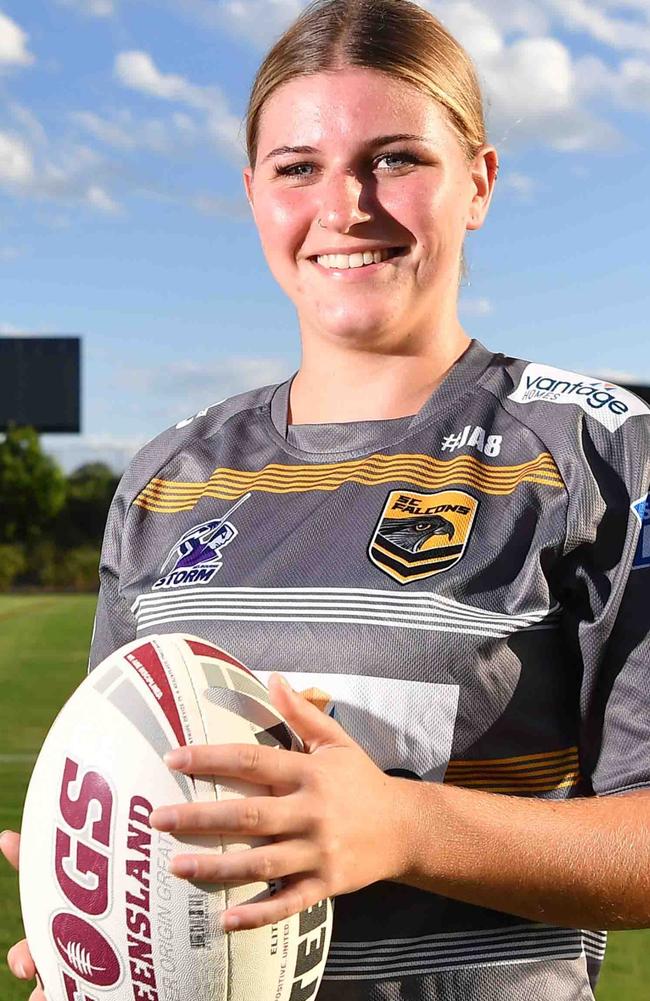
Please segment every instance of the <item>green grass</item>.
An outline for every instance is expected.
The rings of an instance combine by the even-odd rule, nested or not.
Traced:
[[[3,697],[0,703],[0,731],[4,736],[0,753],[0,829],[19,829],[23,802],[33,763],[47,731],[57,712],[85,675],[95,602],[94,596],[44,596],[0,596],[0,682],[3,687]],[[0,998],[4,1001],[26,1001],[30,992],[28,985],[15,980],[6,967],[5,958],[8,947],[23,936],[18,903],[17,877],[4,860],[0,860]]]
[[[92,596],[0,596],[0,678],[5,694],[0,705],[0,733],[5,734],[0,752],[0,829],[19,829],[23,801],[33,761],[45,735],[58,710],[85,675],[95,602]],[[611,933],[597,997],[598,1001],[648,1001],[650,979],[650,931]],[[0,1000],[5,1001],[27,1001],[31,988],[13,979],[3,958],[9,946],[22,936],[16,877],[7,864],[0,862]]]

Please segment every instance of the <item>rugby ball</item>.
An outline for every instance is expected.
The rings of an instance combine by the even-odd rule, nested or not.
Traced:
[[[233,780],[195,779],[170,770],[161,759],[166,751],[185,744],[252,743],[301,752],[300,741],[270,703],[266,687],[235,658],[197,637],[173,634],[150,636],[131,642],[111,655],[86,678],[64,706],[49,731],[33,771],[24,808],[20,855],[20,892],[25,932],[48,1001],[289,1001],[313,1001],[319,988],[331,936],[332,904],[328,899],[277,924],[225,934],[218,919],[226,908],[276,893],[281,883],[203,884],[174,877],[167,868],[176,851],[217,852],[239,851],[264,843],[262,838],[178,837],[152,830],[148,818],[155,807],[186,801],[205,802],[269,794],[268,788]]]

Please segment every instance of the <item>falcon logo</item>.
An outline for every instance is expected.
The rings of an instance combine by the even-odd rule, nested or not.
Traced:
[[[445,489],[430,494],[396,491],[389,494],[369,547],[369,557],[374,564],[402,584],[427,577],[451,568],[463,557],[470,536],[479,502],[466,491]]]
[[[192,527],[175,543],[161,567],[164,572],[174,561],[170,571],[154,583],[152,589],[169,588],[200,583],[208,583],[222,566],[221,550],[231,542],[239,534],[234,525],[227,520],[251,495],[248,493],[237,501],[221,518],[211,520]]]

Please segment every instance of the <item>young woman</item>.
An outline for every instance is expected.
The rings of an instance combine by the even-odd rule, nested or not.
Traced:
[[[296,307],[302,343],[302,365],[293,380],[226,400],[156,438],[134,459],[117,493],[107,526],[91,666],[136,635],[162,631],[198,632],[229,650],[269,681],[273,701],[306,743],[307,755],[261,749],[252,760],[237,747],[194,747],[171,763],[186,772],[244,776],[276,793],[242,804],[174,805],[154,812],[151,823],[163,831],[241,832],[272,837],[271,845],[227,856],[178,855],[172,865],[178,877],[215,881],[284,878],[284,888],[271,899],[227,911],[223,925],[234,931],[273,922],[329,896],[336,896],[334,937],[318,1001],[591,999],[609,929],[650,926],[650,778],[645,525],[650,467],[650,415],[632,394],[578,375],[494,354],[468,336],[457,318],[457,297],[464,239],[486,219],[497,173],[497,153],[486,140],[479,88],[468,56],[431,15],[408,0],[318,0],[278,41],[261,65],[249,103],[246,190],[270,270]],[[35,972],[25,942],[11,951],[11,969],[28,977]],[[312,701],[293,693],[273,671],[280,671]],[[15,856],[17,839],[5,838],[6,853]]]

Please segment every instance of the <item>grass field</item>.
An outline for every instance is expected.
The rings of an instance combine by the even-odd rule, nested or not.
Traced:
[[[0,596],[0,677],[5,695],[0,706],[0,732],[5,734],[4,745],[0,750],[0,829],[19,829],[23,799],[34,759],[48,728],[59,708],[84,676],[95,602],[92,596],[40,596],[28,597]],[[598,1001],[647,1001],[650,996],[650,931],[611,933],[603,972],[597,994]],[[31,991],[28,986],[15,980],[8,971],[4,959],[8,947],[22,935],[18,903],[17,878],[6,863],[0,862],[0,1001],[26,1001]]]

